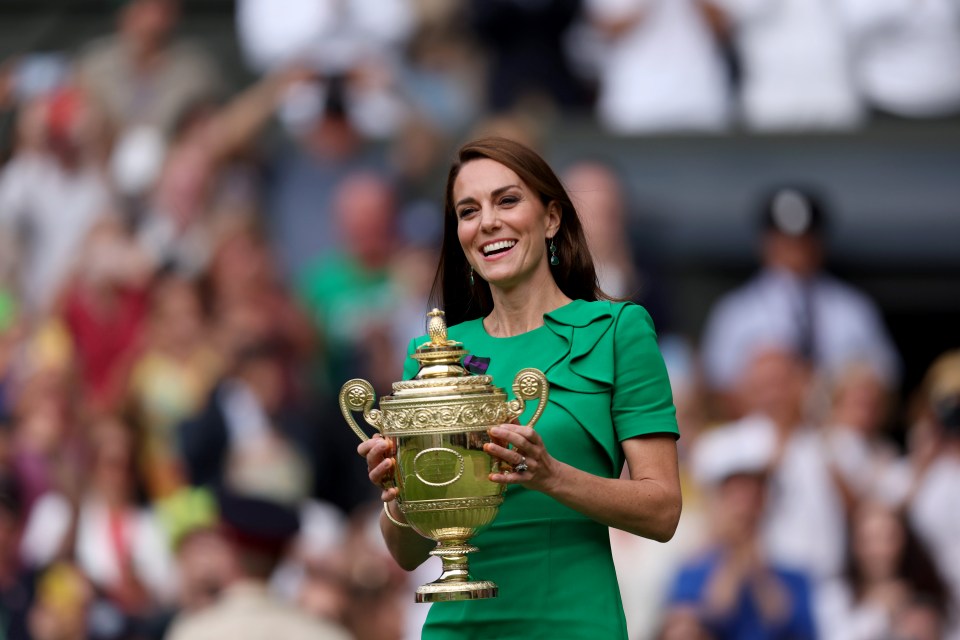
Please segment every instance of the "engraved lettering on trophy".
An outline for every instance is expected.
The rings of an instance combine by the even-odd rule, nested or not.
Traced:
[[[425,484],[436,487],[446,486],[456,482],[464,473],[464,459],[462,455],[453,449],[442,447],[435,447],[422,450],[413,458],[414,475]]]

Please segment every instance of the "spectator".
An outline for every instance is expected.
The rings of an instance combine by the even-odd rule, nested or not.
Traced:
[[[154,266],[135,243],[120,220],[106,216],[92,229],[79,260],[78,269],[64,292],[61,315],[74,345],[83,395],[84,408],[95,413],[110,413],[120,409],[126,390],[126,380],[142,342],[147,312],[148,292]]]
[[[7,242],[15,252],[19,278],[17,296],[29,315],[46,313],[54,305],[81,246],[89,231],[110,206],[109,189],[97,156],[98,137],[93,115],[76,88],[63,88],[25,106],[18,123],[18,128],[37,129],[22,134],[21,138],[39,138],[39,148],[29,144],[19,146],[10,162],[0,171],[0,235],[8,236]]]
[[[247,345],[236,355],[231,367],[211,393],[205,406],[199,413],[185,421],[179,429],[179,445],[191,484],[216,489],[225,489],[293,505],[311,495],[314,469],[309,455],[315,454],[310,426],[291,398],[285,385],[282,355],[276,344],[267,342]]]
[[[907,512],[911,524],[937,560],[950,589],[954,616],[960,611],[960,511],[955,509],[957,490],[960,485],[960,351],[953,350],[942,354],[929,367],[918,395],[919,413],[911,427],[908,436],[912,477],[905,483],[908,487]],[[960,639],[960,623],[954,618],[947,637]]]
[[[643,255],[635,249],[640,242],[633,224],[623,181],[611,167],[599,161],[582,161],[567,168],[564,179],[582,221],[591,252],[594,257],[600,287],[608,295],[621,299],[628,299],[643,305],[651,315],[661,335],[668,325],[663,294],[654,272],[651,242],[645,242]]]
[[[436,133],[455,135],[469,127],[486,111],[485,91],[484,56],[475,39],[471,37],[468,11],[470,5],[467,0],[447,0],[443,2],[418,1],[411,3],[417,13],[416,22],[417,28],[410,38],[406,53],[408,65],[402,78],[404,97],[410,102],[414,113],[408,124],[421,128],[425,126]],[[402,150],[416,153],[423,143],[421,136],[409,135],[407,140],[400,140]],[[407,135],[412,127],[406,126],[398,137]]]
[[[12,413],[11,454],[11,466],[19,488],[25,517],[30,514],[38,499],[48,492],[71,484],[82,467],[77,455],[77,439],[73,400],[70,383],[71,379],[63,369],[40,365],[27,365],[27,370],[19,373],[15,384],[16,398]]]
[[[812,363],[817,374],[838,375],[848,364],[868,363],[884,383],[891,386],[897,382],[899,358],[883,324],[879,311],[867,296],[824,272],[824,238],[827,222],[825,201],[812,190],[796,187],[782,187],[774,190],[761,201],[761,270],[747,283],[722,297],[711,309],[705,325],[702,346],[703,367],[708,385],[726,399],[725,411],[740,415],[742,411],[729,405],[729,391],[741,375],[756,346],[768,343],[787,345]]]
[[[91,637],[91,611],[93,599],[93,590],[88,579],[76,566],[68,562],[58,562],[44,570],[38,579],[35,600],[29,615],[29,637],[33,640],[100,640]]]
[[[729,116],[728,78],[723,59],[700,0],[586,0],[586,14],[606,40],[604,52],[598,61],[599,89],[597,108],[601,125],[615,134],[644,134],[674,131],[721,131],[727,127]]]
[[[220,107],[210,102],[193,104],[180,115],[143,210],[138,212],[138,240],[158,265],[169,266],[183,273],[197,276],[208,266],[217,219],[253,214],[256,210],[256,200],[260,195],[260,185],[249,155],[251,144],[270,119],[286,90],[305,74],[298,67],[279,70],[257,81]]]
[[[416,15],[411,0],[351,0],[345,3],[334,0],[285,0],[279,12],[276,2],[269,0],[242,0],[236,9],[239,41],[251,66],[258,71],[273,70],[279,65],[306,64],[318,75],[317,79],[302,86],[305,91],[291,96],[290,106],[294,112],[307,101],[333,91],[335,85],[341,85],[344,91],[343,107],[352,124],[366,137],[381,139],[393,136],[407,117],[407,106],[401,98],[398,82],[405,65],[403,48],[414,32]]]
[[[520,0],[472,0],[468,6],[469,21],[477,39],[489,57],[489,68],[486,75],[487,103],[492,113],[507,112],[521,107],[540,104],[569,111],[586,106],[588,94],[579,78],[574,75],[565,47],[565,36],[580,11],[581,0],[556,0],[552,2],[524,2]]]
[[[292,91],[301,103],[294,118],[290,109],[281,110],[281,118],[285,118],[293,138],[282,146],[268,168],[266,209],[269,213],[267,225],[285,276],[296,277],[311,261],[337,247],[337,234],[333,211],[335,196],[341,182],[354,173],[385,167],[386,162],[381,151],[368,145],[349,117],[346,108],[345,88],[342,81],[331,81],[325,92],[320,93],[308,85]]]
[[[896,486],[901,480],[903,462],[893,442],[884,431],[887,426],[893,402],[893,392],[869,365],[851,364],[836,378],[832,388],[832,404],[825,428],[825,442],[834,474],[848,510],[856,506],[859,501],[868,500],[894,504],[904,491]]]
[[[403,640],[406,620],[413,600],[409,576],[387,553],[381,541],[370,535],[372,522],[376,522],[368,510],[353,520],[353,530],[349,531],[341,551],[348,561],[348,595],[345,615],[346,625],[357,640]]]
[[[899,616],[920,599],[930,603],[936,611],[942,627],[946,618],[949,593],[931,557],[903,518],[886,507],[870,502],[860,504],[853,516],[844,578],[824,588],[820,594],[818,608],[821,616],[822,636],[825,640],[872,640],[877,638],[898,637],[894,628]]]
[[[318,346],[316,331],[309,316],[282,279],[277,258],[258,220],[248,217],[237,217],[226,220],[218,232],[210,263],[205,273],[204,291],[209,295],[209,303],[213,310],[217,346],[223,356],[229,359],[240,349],[254,343],[273,342],[281,350],[287,377],[302,376],[303,364],[313,357]],[[304,386],[299,379],[288,381],[290,389],[298,391]]]
[[[853,1],[837,3],[847,13],[854,26],[855,50],[852,62],[857,84],[869,105],[881,113],[906,118],[942,118],[960,113],[960,77],[950,71],[960,65],[960,7],[952,0],[922,0],[915,2],[900,0]]]
[[[195,44],[173,39],[179,18],[180,0],[121,0],[116,34],[91,43],[78,60],[78,72],[85,91],[119,133],[138,124],[158,129],[168,136],[171,132],[177,119],[189,105],[214,97],[219,92],[221,76],[213,61],[206,52]]]
[[[220,500],[221,519],[232,557],[232,572],[225,588],[215,604],[203,610],[177,618],[168,636],[169,640],[202,640],[208,638],[229,638],[240,640],[274,637],[290,640],[346,640],[351,636],[338,625],[309,617],[306,613],[271,596],[267,590],[267,582],[300,524],[295,510],[269,501],[225,493]]]
[[[894,622],[893,638],[916,640],[942,640],[946,635],[948,626],[945,622],[941,613],[934,604],[921,597],[908,602],[898,613]]]
[[[340,251],[321,256],[300,275],[299,293],[315,321],[327,350],[327,382],[331,390],[338,390],[341,384],[352,377],[364,377],[371,380],[377,390],[389,389],[392,382],[400,378],[403,352],[395,353],[392,348],[390,321],[392,311],[397,305],[397,290],[390,276],[389,268],[399,246],[397,242],[397,204],[392,186],[384,177],[370,173],[358,173],[348,178],[337,190],[333,211],[341,242]]]
[[[865,110],[850,68],[851,42],[850,26],[843,21],[842,0],[780,0],[776,2],[761,0],[708,0],[723,14],[730,25],[733,41],[741,72],[740,103],[741,115],[748,128],[759,131],[848,130],[862,124]]]
[[[151,499],[160,499],[168,496],[182,485],[183,480],[175,444],[175,429],[181,422],[199,411],[220,374],[223,364],[221,355],[213,348],[199,291],[193,282],[176,276],[167,276],[156,282],[151,291],[148,332],[143,351],[132,365],[126,397],[144,429],[144,450],[141,458]]]
[[[788,347],[770,345],[754,349],[746,371],[739,383],[747,416],[699,437],[707,443],[712,437],[733,439],[737,442],[755,441],[768,444],[774,452],[770,478],[776,489],[767,499],[762,534],[765,551],[778,565],[802,570],[817,581],[836,576],[842,569],[846,523],[844,506],[831,474],[822,432],[811,423],[806,412],[811,387],[809,367]],[[698,442],[693,454],[694,465],[707,464]]]
[[[170,534],[171,546],[174,552],[178,579],[176,610],[179,615],[189,615],[206,609],[215,604],[234,576],[234,558],[230,543],[219,524],[220,518],[215,495],[203,489],[186,489],[178,492],[160,503],[160,511]]]
[[[705,554],[692,560],[680,570],[669,599],[670,608],[693,607],[701,623],[716,640],[750,638],[817,638],[811,607],[812,597],[808,578],[803,573],[786,568],[772,559],[764,549],[762,531],[768,487],[768,471],[774,463],[775,450],[773,441],[747,437],[733,430],[723,430],[703,436],[694,463],[694,470],[711,495],[712,546]]]
[[[297,593],[297,605],[313,617],[333,621],[344,626],[346,622],[346,613],[350,605],[349,579],[346,559],[341,549],[335,548],[325,554],[304,558],[304,574]]]
[[[105,617],[99,621],[111,620],[101,632],[105,637],[121,638],[159,613],[161,605],[171,603],[174,583],[166,538],[152,511],[138,503],[141,489],[136,473],[136,442],[132,427],[115,418],[106,417],[92,425],[90,435],[92,459],[88,481],[74,504],[71,496],[58,492],[48,493],[37,503],[27,523],[22,545],[23,556],[30,566],[43,567],[57,559],[75,557],[78,566],[91,581]]]

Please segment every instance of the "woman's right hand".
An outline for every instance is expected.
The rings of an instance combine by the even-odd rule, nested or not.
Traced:
[[[399,493],[394,481],[396,464],[395,455],[395,446],[393,441],[378,434],[363,442],[357,448],[358,453],[366,459],[369,479],[372,483],[381,488],[381,500],[386,503],[396,499]]]

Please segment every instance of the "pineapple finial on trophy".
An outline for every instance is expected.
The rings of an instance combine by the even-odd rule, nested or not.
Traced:
[[[447,328],[444,317],[444,312],[435,308],[427,314],[429,319],[427,325],[427,332],[433,345],[445,345],[448,343],[447,332]]]

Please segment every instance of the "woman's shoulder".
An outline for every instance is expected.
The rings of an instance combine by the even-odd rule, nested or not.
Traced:
[[[633,322],[638,322],[652,326],[649,314],[643,306],[630,301],[604,300],[591,301],[581,300],[574,300],[566,305],[546,314],[546,318],[551,321],[576,327],[582,327],[598,322],[603,322],[619,324],[626,320]]]

